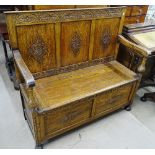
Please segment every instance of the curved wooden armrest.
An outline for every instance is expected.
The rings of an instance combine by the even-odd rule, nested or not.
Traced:
[[[27,87],[31,87],[35,86],[35,81],[33,75],[31,73],[23,60],[21,55],[19,51],[18,50],[14,50],[13,52],[15,63],[16,63],[19,70],[24,79],[27,86]]]
[[[131,42],[121,35],[118,35],[118,38],[119,42],[127,47],[132,49],[136,51],[132,51],[139,55],[143,57],[148,57],[148,53],[149,53],[151,52],[147,49],[136,44],[132,42]]]
[[[121,35],[119,35],[118,38],[119,42],[129,48],[133,49],[132,53],[133,51],[134,53],[140,55],[138,56],[142,57],[142,61],[137,70],[139,73],[143,73],[145,70],[145,64],[148,56],[148,52],[149,53],[151,52],[147,49],[136,44],[131,42]]]

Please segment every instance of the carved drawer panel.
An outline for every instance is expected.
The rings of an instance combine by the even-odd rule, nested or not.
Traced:
[[[45,134],[48,135],[52,134],[54,132],[61,130],[65,128],[73,125],[79,122],[87,120],[90,117],[91,113],[92,106],[93,100],[89,99],[90,100],[81,101],[73,103],[69,105],[63,106],[59,108],[53,110],[47,113],[45,117],[45,125],[46,129],[45,130]]]
[[[124,105],[128,103],[130,93],[133,86],[133,84],[131,85],[132,84],[124,86],[123,86],[119,88],[113,89],[98,95],[96,98],[95,103],[95,114],[98,114],[104,112],[104,111],[112,108],[117,106]]]

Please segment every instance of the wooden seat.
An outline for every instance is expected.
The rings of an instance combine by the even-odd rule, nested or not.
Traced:
[[[134,51],[144,52],[144,49],[128,41],[123,37],[121,35],[123,23],[125,15],[125,8],[122,7],[114,8],[100,8],[74,9],[37,11],[9,12],[6,13],[7,25],[11,46],[13,49],[16,71],[16,76],[20,85],[20,89],[24,115],[29,125],[37,144],[36,146],[42,146],[47,140],[88,122],[92,121],[98,118],[121,108],[127,108],[129,110],[139,83],[140,75],[134,73],[116,61],[117,54],[120,42]],[[138,71],[144,71],[145,59],[139,63]]]
[[[40,110],[53,109],[58,107],[87,97],[92,96],[97,94],[122,85],[125,84],[135,81],[135,76],[137,75],[120,64],[116,61],[111,61],[110,63],[104,64],[95,65],[93,66],[66,73],[55,75],[50,77],[46,77],[41,79],[36,80],[36,86],[34,90],[34,92],[38,101]],[[112,77],[110,76],[113,75]]]

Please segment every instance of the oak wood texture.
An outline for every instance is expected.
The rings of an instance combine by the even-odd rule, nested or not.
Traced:
[[[22,76],[24,79],[27,86],[28,87],[30,87],[35,86],[35,82],[33,76],[26,65],[20,54],[18,50],[15,51],[14,49],[14,59],[17,66],[20,71],[20,72],[22,75]]]
[[[43,110],[56,108],[63,105],[76,101],[78,96],[78,99],[82,99],[105,91],[116,87],[117,86],[131,82],[135,80],[135,74],[131,72],[121,65],[115,61],[111,61],[110,63],[104,64],[95,65],[93,66],[66,73],[61,74],[36,80],[36,86],[34,92],[39,103],[39,110]],[[112,73],[113,77],[109,78]],[[128,73],[127,76],[124,72]],[[104,76],[104,81],[103,79]],[[62,87],[57,87],[60,86]]]
[[[11,44],[14,49],[19,49],[20,55],[16,50],[14,53],[15,60],[19,77],[21,94],[25,116],[31,129],[37,144],[42,144],[51,138],[93,120],[118,109],[127,106],[131,104],[136,90],[139,83],[139,76],[122,65],[115,60],[118,52],[119,42],[128,46],[143,53],[142,49],[134,46],[129,42],[125,40],[120,36],[118,41],[118,37],[121,33],[125,14],[125,7],[119,7],[117,8],[68,9],[40,11],[7,12],[6,15],[8,31]],[[28,81],[29,77],[34,77],[35,81],[35,86],[28,85]],[[22,77],[24,78],[27,83],[24,83]]]
[[[130,66],[128,66],[129,68],[134,67],[131,69],[142,74],[145,70],[145,67],[146,61],[149,55],[150,51],[150,50],[142,46],[138,45],[133,42],[130,41],[124,37],[120,35],[119,36],[119,40],[122,45],[132,50],[131,53],[133,54],[131,55],[132,59],[134,59],[134,55],[138,56],[137,57],[137,62],[135,63],[136,67]],[[119,60],[123,62],[123,59],[122,61],[120,56]],[[126,57],[127,59],[130,57]],[[131,60],[134,61],[136,60]],[[140,60],[141,58],[141,62]],[[133,63],[132,61],[131,63]],[[138,67],[137,65],[138,63]],[[140,64],[142,65],[139,65]]]
[[[117,35],[121,34],[122,24],[119,23],[124,19],[122,19],[125,8],[95,8],[91,9],[82,9],[64,10],[38,11],[25,11],[7,12],[6,16],[10,42],[13,49],[19,48],[22,56],[26,64],[31,72],[34,73],[45,71],[62,66],[74,64],[90,60],[99,58],[110,56],[116,57],[118,49],[116,48],[118,44],[117,41]],[[91,29],[92,21],[93,19],[96,19],[93,24],[95,28]],[[114,21],[110,18],[114,16],[115,23],[114,25],[110,24]],[[89,44],[89,42],[94,38],[94,41]],[[50,59],[46,59],[46,57],[50,57]],[[98,41],[99,43],[95,42]]]

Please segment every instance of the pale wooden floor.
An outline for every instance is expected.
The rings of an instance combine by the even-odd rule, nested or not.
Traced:
[[[149,91],[149,89],[143,89],[138,91],[133,104],[132,111],[128,112],[124,110],[114,113],[95,122],[66,134],[55,139],[44,147],[50,149],[55,148],[101,148],[105,149],[114,148],[155,148],[155,103],[151,102],[144,102],[144,103],[139,100],[139,96],[142,96],[143,92]],[[3,50],[0,44],[0,148],[34,148],[35,144],[32,136],[26,121],[25,121],[23,116],[19,92],[14,90],[12,82],[9,79],[8,75],[6,71]]]

